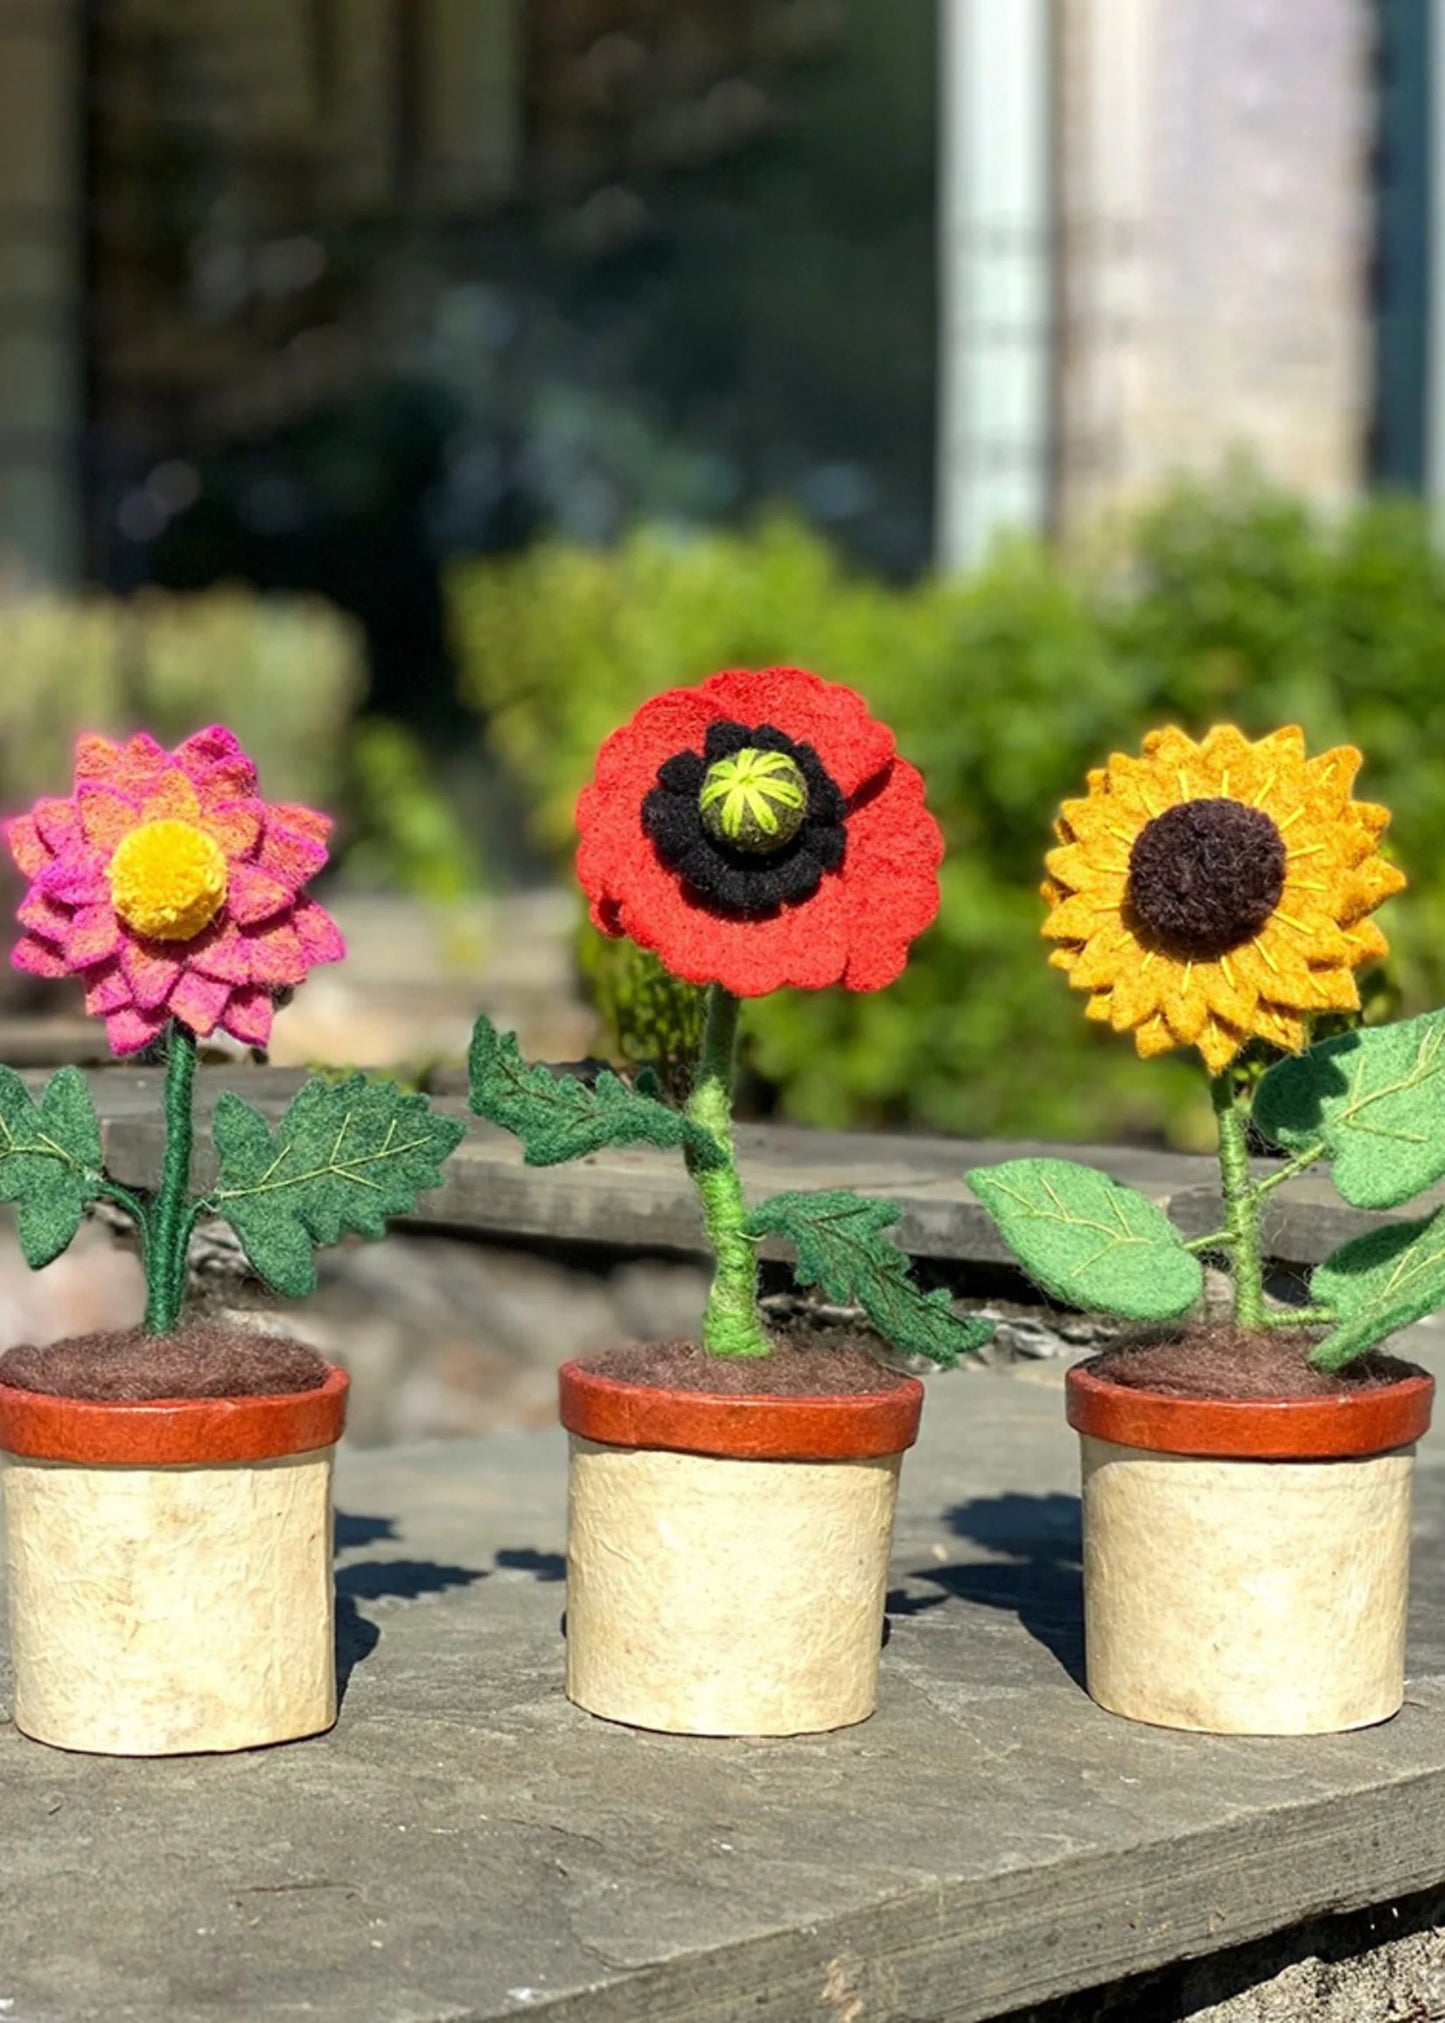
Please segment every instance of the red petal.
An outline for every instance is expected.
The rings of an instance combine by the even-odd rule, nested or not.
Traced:
[[[316,843],[325,844],[334,826],[332,818],[325,814],[308,808],[300,804],[279,804],[272,804],[270,811],[271,819],[282,827],[308,837]]]
[[[39,836],[48,849],[57,854],[81,841],[77,808],[72,800],[46,797],[35,804],[32,814]]]
[[[80,907],[109,902],[110,889],[106,874],[108,858],[102,853],[91,850],[73,850],[44,867],[36,882],[41,890],[68,905]]]
[[[198,775],[211,767],[238,759],[249,764],[237,738],[227,727],[217,724],[194,733],[175,749],[174,758],[191,771]]]
[[[122,746],[98,734],[83,734],[77,740],[75,748],[74,775],[77,782],[107,780],[121,757]]]
[[[346,952],[344,940],[334,920],[319,904],[308,897],[303,897],[298,902],[292,918],[297,932],[305,962],[310,967],[341,960]]]
[[[715,714],[754,726],[767,722],[796,741],[810,743],[846,798],[850,798],[887,765],[896,748],[892,730],[872,717],[864,699],[852,689],[798,668],[776,667],[758,671],[732,670],[716,674],[702,685],[702,693],[713,706]]]
[[[274,988],[296,985],[304,981],[307,974],[307,964],[296,928],[290,920],[283,919],[249,932],[246,937],[250,962],[250,981]]]
[[[21,925],[44,938],[61,945],[65,943],[75,917],[72,910],[53,900],[37,887],[33,887],[17,910],[17,917]]]
[[[229,858],[241,858],[250,855],[261,836],[266,812],[264,804],[258,800],[222,800],[214,806],[203,806],[201,825],[216,841]]]
[[[256,860],[261,869],[286,885],[293,894],[326,865],[327,853],[325,846],[306,834],[288,829],[274,819],[274,814],[269,812]]]
[[[93,847],[111,853],[124,836],[142,820],[139,804],[108,785],[88,782],[80,785],[77,792],[77,804],[80,825],[85,841]]]
[[[944,854],[941,831],[924,804],[924,781],[915,766],[896,759],[881,790],[863,800],[847,820],[848,846],[841,876],[849,907],[849,956],[844,982],[850,990],[875,991],[893,982],[906,966],[910,943],[934,921],[939,905],[938,867]]]
[[[661,693],[642,705],[630,721],[607,737],[598,754],[594,775],[596,786],[606,791],[636,789],[638,801],[656,783],[657,770],[666,759],[687,748],[701,752],[708,727],[722,714],[697,688],[680,688]]]

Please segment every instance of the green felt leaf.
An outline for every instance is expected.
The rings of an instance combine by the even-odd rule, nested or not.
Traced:
[[[1433,1312],[1445,1302],[1445,1213],[1443,1209],[1430,1217],[1388,1225],[1348,1242],[1315,1268],[1311,1281],[1312,1300],[1335,1314],[1338,1323],[1312,1354],[1312,1361],[1329,1370],[1342,1367],[1397,1330]]]
[[[84,1076],[74,1067],[63,1068],[49,1082],[38,1105],[32,1101],[19,1075],[0,1066],[0,1198],[18,1205],[18,1232],[23,1255],[31,1268],[41,1268],[62,1254],[76,1235],[86,1204],[97,1195],[103,1177],[101,1132]]]
[[[229,1091],[218,1097],[212,1129],[221,1171],[206,1204],[232,1224],[254,1268],[281,1293],[298,1297],[315,1289],[314,1246],[336,1243],[345,1230],[380,1238],[389,1217],[411,1211],[419,1194],[440,1184],[442,1164],[464,1135],[464,1123],[438,1114],[424,1096],[356,1074],[336,1083],[316,1079],[304,1086],[274,1130],[257,1110]]]
[[[960,1356],[977,1350],[993,1333],[990,1322],[956,1316],[946,1289],[924,1292],[912,1278],[909,1259],[884,1233],[898,1221],[902,1212],[895,1204],[863,1198],[844,1189],[813,1193],[787,1192],[769,1198],[749,1212],[746,1232],[755,1239],[774,1234],[793,1246],[796,1276],[804,1286],[818,1285],[836,1303],[861,1307],[877,1332],[897,1349],[927,1357],[943,1367],[954,1367]]]
[[[1270,1141],[1297,1153],[1324,1146],[1338,1191],[1352,1204],[1370,1208],[1392,1207],[1408,1200],[1445,1175],[1445,1011],[1436,1011],[1411,1021],[1339,1034],[1273,1066],[1257,1088],[1252,1113],[1254,1124]]]
[[[704,1170],[716,1169],[726,1163],[726,1153],[707,1129],[650,1094],[631,1088],[609,1070],[600,1074],[593,1085],[571,1076],[559,1077],[522,1059],[514,1034],[500,1034],[484,1016],[477,1020],[469,1055],[470,1105],[478,1114],[512,1132],[522,1142],[526,1163],[539,1166],[566,1162],[606,1147],[648,1143],[665,1148],[683,1147]]]
[[[1049,1294],[1079,1308],[1100,1310],[1139,1320],[1163,1320],[1182,1314],[1202,1295],[1202,1267],[1163,1212],[1143,1195],[1090,1167],[1057,1158],[1028,1158],[970,1171],[965,1177],[1030,1276]]]

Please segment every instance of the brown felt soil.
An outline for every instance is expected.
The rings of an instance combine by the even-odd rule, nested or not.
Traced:
[[[738,1358],[709,1355],[698,1343],[679,1340],[621,1347],[581,1359],[586,1370],[625,1382],[699,1393],[790,1397],[887,1394],[908,1381],[906,1375],[882,1366],[865,1345],[866,1337],[844,1331],[810,1330],[793,1339],[784,1338],[768,1357]]]
[[[315,1351],[285,1337],[258,1334],[214,1321],[196,1320],[169,1337],[153,1338],[138,1328],[71,1338],[47,1346],[19,1345],[0,1355],[0,1382],[32,1392],[79,1399],[135,1402],[160,1399],[234,1397],[292,1394],[315,1389],[325,1380],[328,1365]]]
[[[1307,1330],[1279,1329],[1252,1331],[1223,1325],[1194,1330],[1178,1338],[1110,1349],[1095,1364],[1096,1374],[1121,1385],[1186,1397],[1239,1400],[1344,1395],[1384,1385],[1413,1373],[1410,1364],[1374,1351],[1335,1373],[1314,1369],[1307,1357],[1320,1336]]]

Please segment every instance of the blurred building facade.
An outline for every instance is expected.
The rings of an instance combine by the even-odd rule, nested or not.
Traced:
[[[712,521],[782,498],[889,572],[974,559],[1008,526],[1075,534],[1180,470],[1208,472],[1239,449],[1309,497],[1334,501],[1376,476],[1429,489],[1445,456],[1432,416],[1432,74],[1431,0],[844,0],[105,0],[0,0],[0,550],[40,577],[191,586],[227,575],[323,590],[365,617],[393,681],[442,650],[434,580],[448,552],[514,546],[547,529],[607,539],[636,517]]]

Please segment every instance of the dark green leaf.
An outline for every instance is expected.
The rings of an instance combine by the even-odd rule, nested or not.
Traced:
[[[1257,1129],[1274,1143],[1300,1154],[1321,1145],[1330,1157],[1334,1183],[1347,1201],[1365,1208],[1388,1208],[1408,1200],[1445,1175],[1445,1010],[1409,1021],[1340,1034],[1272,1067],[1256,1091],[1252,1113]]]
[[[1142,1320],[1163,1320],[1182,1314],[1200,1297],[1203,1287],[1202,1267],[1163,1212],[1140,1193],[1091,1168],[1063,1159],[1029,1158],[973,1170],[965,1177],[1030,1276],[1048,1293],[1068,1304]]]
[[[924,1293],[912,1279],[908,1256],[884,1234],[902,1215],[897,1205],[836,1190],[813,1193],[788,1192],[771,1197],[749,1212],[747,1230],[755,1239],[774,1234],[793,1246],[796,1257],[796,1277],[802,1285],[818,1285],[832,1301],[862,1308],[875,1330],[898,1350],[925,1356],[944,1367],[953,1367],[961,1355],[977,1350],[992,1334],[991,1323],[956,1316],[946,1289]]]
[[[32,1102],[20,1077],[8,1068],[0,1068],[0,1199],[18,1203],[18,1233],[23,1254],[32,1268],[41,1268],[63,1253],[76,1234],[86,1204],[96,1196],[103,1176],[100,1128],[86,1082],[76,1067],[65,1067],[46,1086],[39,1106]]]
[[[522,1060],[514,1034],[499,1034],[484,1016],[477,1020],[469,1056],[471,1106],[478,1114],[512,1132],[522,1142],[526,1163],[539,1166],[566,1162],[607,1147],[647,1143],[664,1148],[683,1147],[700,1167],[711,1169],[726,1163],[726,1154],[711,1133],[679,1111],[627,1085],[607,1070],[591,1086],[572,1076],[559,1077]]]
[[[441,1166],[465,1133],[463,1123],[436,1113],[424,1096],[402,1090],[397,1084],[353,1075],[338,1084],[313,1079],[299,1093],[273,1132],[262,1114],[228,1091],[217,1100],[212,1133],[221,1164],[218,1181],[207,1202],[233,1226],[254,1268],[279,1291],[296,1297],[315,1289],[314,1246],[335,1243],[345,1230],[380,1238],[389,1217],[411,1211],[419,1193],[441,1184]]]
[[[1445,1302],[1445,1210],[1430,1217],[1383,1226],[1349,1242],[1316,1267],[1311,1279],[1311,1298],[1337,1316],[1337,1325],[1313,1353],[1313,1360],[1323,1368],[1340,1368],[1394,1332],[1434,1311]]]

